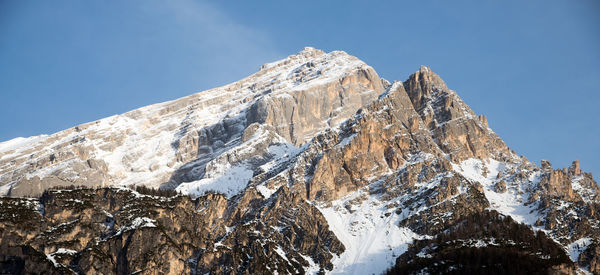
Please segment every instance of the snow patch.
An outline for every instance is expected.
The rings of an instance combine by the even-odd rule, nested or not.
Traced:
[[[276,253],[285,260],[288,264],[292,265],[289,260],[287,256],[283,250],[280,246],[277,246],[275,250]]]
[[[48,135],[40,135],[38,136],[34,136],[25,138],[23,137],[18,137],[4,142],[0,142],[0,153],[2,153],[10,151],[31,145],[42,141],[48,137]],[[6,156],[2,156],[0,159],[4,158]]]
[[[121,228],[120,229],[115,235],[119,235],[123,233],[124,232],[129,231],[134,229],[145,228],[153,228],[157,227],[154,223],[157,221],[146,217],[136,217],[129,226],[125,226]]]
[[[176,188],[176,190],[197,197],[201,196],[208,192],[215,192],[224,194],[229,198],[230,198],[244,190],[253,175],[253,171],[243,165],[231,166],[227,163],[220,167],[219,176],[204,178],[196,181],[183,183]]]
[[[580,253],[584,251],[591,242],[591,238],[582,238],[572,243],[567,246],[568,252],[570,257],[573,262],[577,263]]]
[[[135,228],[152,227],[156,227],[155,223],[154,225],[155,220],[145,217],[137,217],[132,223],[131,227]]]
[[[333,202],[331,206],[316,205],[326,219],[330,227],[336,236],[344,245],[346,249],[343,253],[332,260],[334,268],[331,274],[376,274],[381,273],[394,264],[396,258],[407,250],[409,244],[415,239],[424,238],[405,227],[398,227],[399,215],[386,215],[386,208],[384,203],[378,199],[376,195],[369,195],[367,187]],[[359,203],[353,204],[349,210],[344,206],[360,196],[366,196],[365,200]]]
[[[277,190],[275,189],[269,189],[269,188],[264,185],[266,184],[262,184],[257,186],[256,185],[256,189],[260,192],[262,196],[266,199],[270,198]]]
[[[64,254],[73,255],[77,254],[77,251],[69,249],[63,248],[59,248],[58,250],[53,253],[54,254]]]
[[[464,161],[459,164],[452,164],[454,170],[469,180],[479,182],[483,187],[484,193],[490,204],[490,208],[497,211],[502,214],[512,217],[515,221],[531,225],[533,225],[539,217],[533,206],[526,206],[525,203],[528,199],[528,194],[525,189],[529,185],[535,184],[538,179],[539,173],[532,174],[532,181],[514,186],[508,184],[506,192],[502,193],[496,192],[495,188],[495,184],[502,180],[497,178],[498,174],[508,170],[512,165],[492,159],[481,160],[472,158]]]

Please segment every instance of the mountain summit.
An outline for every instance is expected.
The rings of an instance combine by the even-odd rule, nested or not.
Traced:
[[[0,144],[0,170],[1,194],[14,196],[37,195],[49,187],[75,184],[86,186],[136,185],[141,184],[151,187],[179,188],[186,192],[201,194],[208,187],[232,195],[246,188],[237,183],[247,182],[259,166],[275,161],[291,150],[303,145],[320,132],[328,128],[335,128],[359,109],[376,99],[384,90],[384,84],[373,69],[356,58],[342,52],[325,53],[312,47],[304,50],[283,60],[263,65],[260,71],[244,79],[225,86],[198,93],[176,100],[144,107],[127,113],[85,124],[48,136],[30,138],[16,146],[14,140]],[[236,178],[232,183],[223,178],[225,174]],[[277,145],[269,151],[269,145]]]
[[[600,273],[600,189],[590,173],[581,172],[577,160],[569,169],[555,169],[545,160],[540,167],[514,152],[492,131],[484,115],[478,115],[428,67],[421,67],[405,81],[388,82],[362,61],[341,51],[327,52],[307,47],[299,53],[261,67],[258,72],[240,81],[168,102],[152,105],[48,135],[0,142],[0,203],[0,256],[0,270],[9,272],[90,273],[294,274],[449,273],[461,270],[478,273],[528,272],[564,274],[579,272]]]

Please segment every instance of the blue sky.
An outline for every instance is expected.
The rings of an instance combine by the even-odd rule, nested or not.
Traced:
[[[139,107],[180,97],[237,80],[256,71],[261,64],[279,59],[310,46],[326,50],[343,50],[364,60],[388,80],[404,80],[421,65],[428,65],[478,113],[486,115],[491,126],[512,149],[538,163],[540,159],[549,159],[555,167],[568,166],[573,159],[580,159],[582,168],[600,176],[600,1],[260,1],[170,1],[148,0],[118,1],[28,1],[0,0],[0,140],[54,132]]]

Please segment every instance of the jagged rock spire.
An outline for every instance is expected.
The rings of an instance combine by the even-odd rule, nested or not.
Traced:
[[[418,71],[413,74],[404,82],[405,88],[413,103],[417,109],[423,105],[425,98],[429,97],[436,90],[445,91],[448,89],[444,81],[435,73],[427,66],[421,66]]]

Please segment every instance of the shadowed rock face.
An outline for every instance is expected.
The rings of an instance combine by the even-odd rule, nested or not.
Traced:
[[[13,260],[11,264],[3,263],[1,271],[12,270],[30,272],[41,270],[72,273],[77,272],[111,274],[129,274],[134,272],[170,274],[215,272],[220,273],[268,272],[277,270],[281,273],[302,273],[308,262],[302,255],[310,255],[320,269],[331,269],[332,254],[341,253],[343,246],[328,229],[326,221],[314,206],[289,196],[283,189],[267,201],[255,192],[247,192],[236,205],[221,195],[211,194],[192,200],[185,196],[163,197],[144,195],[125,189],[80,189],[72,191],[48,191],[38,200],[0,198],[2,213],[0,226],[2,255]],[[287,256],[278,254],[279,250],[286,251]]]
[[[596,273],[600,219],[599,189],[591,174],[581,171],[577,161],[568,169],[555,169],[545,160],[540,167],[515,153],[491,130],[485,117],[476,115],[428,66],[420,69],[403,82],[390,83],[378,77],[374,69],[344,52],[325,53],[309,47],[296,55],[262,66],[259,72],[238,82],[169,102],[148,106],[128,113],[89,123],[51,135],[0,144],[0,192],[5,195],[39,197],[30,199],[5,197],[0,199],[0,226],[1,270],[35,272],[41,267],[59,273],[81,273],[208,274],[297,274],[321,272],[346,273],[382,272],[397,261],[404,263],[418,256],[423,247],[413,241],[442,237],[468,221],[497,228],[522,224],[522,235],[535,236],[532,230],[543,229],[557,243],[541,247],[539,263],[550,272],[575,271],[575,264]],[[140,194],[118,186],[132,184],[175,190],[191,196],[166,197]],[[47,189],[70,184],[95,188],[60,191]],[[486,230],[480,230],[482,247],[491,247]],[[440,252],[471,251],[462,244]],[[426,261],[416,261],[424,266],[411,266],[433,271]],[[551,255],[560,261],[545,261],[542,255]],[[493,247],[482,255],[496,255]]]

